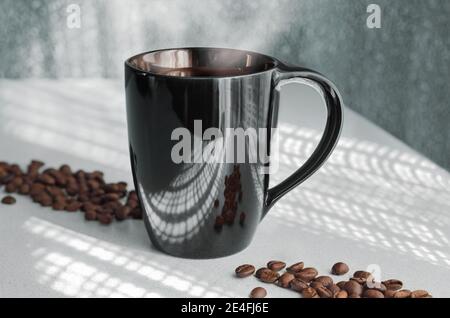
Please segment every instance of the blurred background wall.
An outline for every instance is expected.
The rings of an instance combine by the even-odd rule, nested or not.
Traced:
[[[52,78],[71,77],[92,77],[121,78],[125,58],[139,52],[152,49],[185,46],[211,46],[232,47],[260,51],[290,62],[310,67],[323,73],[337,84],[344,98],[346,105],[362,114],[444,167],[450,170],[450,39],[449,35],[450,15],[450,0],[190,0],[4,0],[0,1],[0,78],[48,77]],[[382,29],[370,29],[366,27],[367,7],[372,2],[382,7]],[[77,3],[81,9],[81,28],[67,28],[67,6]]]

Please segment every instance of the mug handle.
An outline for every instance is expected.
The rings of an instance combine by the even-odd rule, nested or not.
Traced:
[[[294,173],[286,179],[266,192],[264,216],[277,201],[287,193],[300,184],[317,171],[330,155],[336,145],[339,138],[342,127],[343,116],[342,99],[338,91],[332,83],[322,75],[314,71],[304,68],[280,64],[274,72],[269,119],[271,121],[278,108],[280,90],[283,85],[294,82],[311,86],[321,92],[326,104],[328,114],[324,132],[321,140],[309,159]]]

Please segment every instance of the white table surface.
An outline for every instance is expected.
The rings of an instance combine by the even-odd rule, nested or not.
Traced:
[[[0,297],[59,297],[63,296],[92,297],[112,296],[133,297],[245,297],[252,288],[261,284],[253,278],[239,280],[233,277],[234,268],[242,263],[251,263],[262,267],[269,259],[281,259],[289,263],[302,260],[326,275],[335,261],[346,261],[352,270],[374,268],[380,271],[382,279],[395,277],[403,280],[407,289],[427,289],[435,296],[450,297],[450,174],[360,116],[346,109],[343,135],[335,152],[319,172],[281,200],[262,222],[251,246],[237,255],[213,260],[184,260],[162,254],[152,247],[142,221],[129,221],[103,226],[95,222],[85,222],[82,213],[59,213],[32,203],[28,197],[19,197],[15,206],[0,205]],[[75,169],[104,170],[107,180],[131,182],[126,131],[123,85],[121,81],[88,79],[84,80],[0,80],[0,159],[25,165],[34,157],[54,166],[69,162]],[[324,111],[318,96],[309,89],[287,86],[283,94],[280,119],[281,137],[281,170],[272,180],[278,182],[302,162],[311,151],[322,132]],[[273,286],[266,286],[270,297],[299,297],[296,293]]]

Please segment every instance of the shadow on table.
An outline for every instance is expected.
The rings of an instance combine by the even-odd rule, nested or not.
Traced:
[[[358,245],[389,251],[394,255],[413,255],[416,259],[450,269],[450,246],[449,241],[450,217],[450,184],[448,174],[422,157],[411,152],[404,152],[369,141],[343,137],[327,164],[313,177],[280,201],[268,217],[277,221],[280,226],[295,227],[301,232],[327,235],[354,241]],[[76,232],[48,220],[31,217],[24,225],[25,230],[43,240],[41,246],[36,246],[33,255],[36,259],[36,269],[41,273],[40,282],[65,295],[94,296],[153,297],[172,295],[208,297],[233,296],[230,292],[209,284],[196,274],[190,274],[182,269],[173,269],[155,260],[154,254],[123,247],[112,239],[97,239],[84,233]],[[1,91],[0,117],[4,133],[26,141],[99,163],[109,167],[128,171],[128,155],[126,144],[124,115],[118,95],[112,98],[111,107],[104,107],[105,103],[95,103],[97,99],[108,98],[111,88],[105,87],[103,91],[95,87],[75,87],[71,90],[62,91],[49,85],[35,84],[27,85],[21,95]],[[277,183],[302,163],[313,150],[320,137],[320,132],[290,124],[280,123],[280,171],[273,176],[273,184]],[[116,277],[114,272],[125,269],[130,272],[126,282]],[[150,290],[146,286],[149,281],[159,286]],[[85,100],[79,96],[89,96],[89,100]],[[32,102],[38,98],[38,105]]]

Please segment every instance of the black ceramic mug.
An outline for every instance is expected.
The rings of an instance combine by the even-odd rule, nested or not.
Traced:
[[[137,55],[125,61],[125,78],[128,130],[131,162],[135,186],[144,212],[144,219],[151,240],[155,247],[171,255],[189,258],[210,258],[226,256],[240,251],[249,245],[259,223],[276,201],[310,176],[323,164],[337,143],[342,125],[342,102],[336,89],[324,76],[305,68],[289,66],[271,57],[252,52],[218,48],[180,48],[154,51]],[[230,146],[228,129],[266,129],[265,152],[270,155],[271,137],[276,126],[281,85],[293,81],[313,86],[322,93],[328,112],[324,134],[316,149],[304,165],[279,185],[269,189],[269,175],[265,169],[271,162],[230,162],[226,160],[210,162],[174,160],[174,149],[180,140],[174,139],[174,131],[180,128],[191,133],[191,158],[196,156],[195,142],[203,148],[219,140],[214,138],[202,139],[204,133],[211,127],[222,133],[223,150],[236,150],[236,144]],[[249,153],[249,144],[246,140],[243,151],[247,159]],[[201,124],[200,132],[195,126],[200,120]],[[217,151],[218,157],[224,156],[224,152]]]

